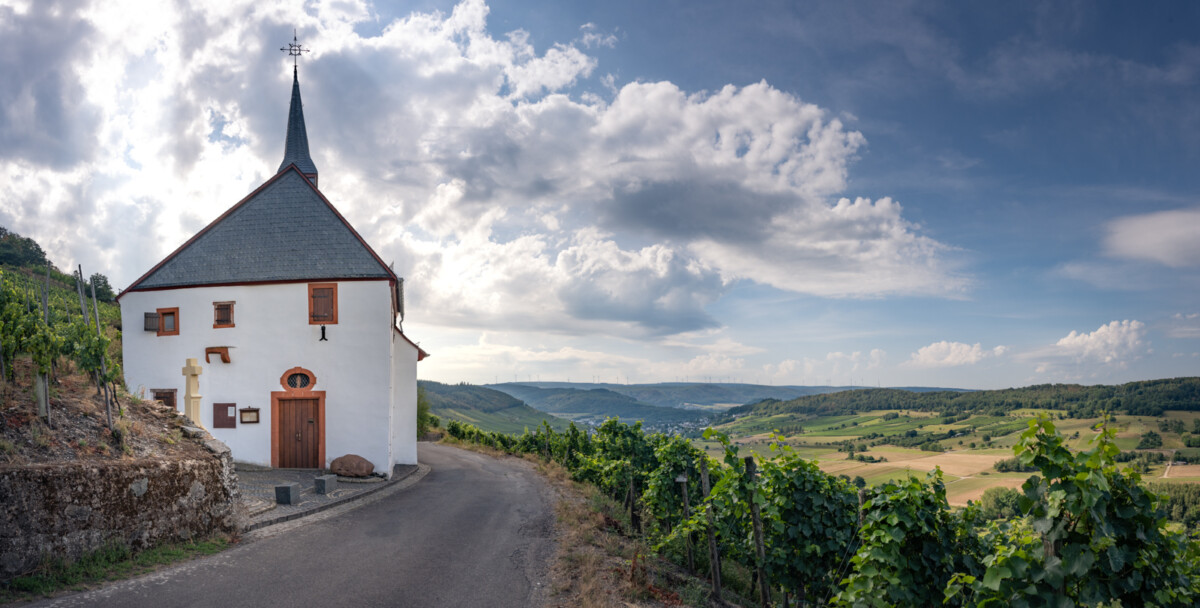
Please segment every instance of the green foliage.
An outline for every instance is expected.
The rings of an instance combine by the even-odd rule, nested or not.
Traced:
[[[1115,458],[1119,451],[1112,440],[1115,433],[1103,426],[1091,451],[1072,453],[1048,417],[1032,421],[1014,450],[1023,463],[1035,465],[1044,475],[1033,475],[1025,482],[1019,504],[1025,520],[1013,525],[993,522],[984,536],[983,571],[960,570],[946,588],[948,600],[962,599],[968,606],[1068,606],[1118,603],[1122,605],[1192,606],[1200,593],[1200,551],[1196,543],[1167,530],[1157,496],[1142,487],[1137,472],[1126,474],[1116,467]]]
[[[1182,523],[1190,530],[1195,531],[1200,527],[1200,484],[1151,483],[1148,489],[1157,494],[1163,502],[1160,505],[1170,520]]]
[[[519,436],[491,433],[451,419],[446,426],[450,436],[517,453],[533,453],[563,464],[575,479],[590,482],[618,500],[628,496],[631,482],[639,499],[625,505],[647,517],[646,530],[660,552],[678,546],[680,538],[708,530],[705,508],[711,505],[715,518],[713,528],[725,565],[762,566],[768,582],[810,605],[828,602],[840,606],[1130,606],[1193,606],[1200,597],[1200,543],[1167,529],[1164,506],[1194,524],[1200,490],[1176,490],[1166,499],[1143,487],[1137,473],[1118,469],[1112,431],[1102,427],[1091,451],[1072,453],[1048,417],[1032,421],[1013,451],[1020,466],[1040,471],[1025,482],[1021,492],[993,488],[984,494],[983,504],[956,513],[948,507],[941,471],[865,490],[861,510],[849,480],[831,476],[776,441],[772,448],[780,455],[761,463],[761,475],[751,480],[737,446],[710,428],[704,436],[723,445],[723,462],[712,461],[682,438],[646,434],[639,425],[625,425],[612,418],[589,434],[572,427],[560,433],[545,425]],[[765,559],[760,565],[753,547],[750,504],[759,505],[763,523]],[[696,473],[704,457],[714,484],[706,501],[700,498]],[[685,518],[676,477],[687,477],[691,518]]]
[[[89,585],[127,578],[145,573],[166,565],[202,556],[213,555],[229,547],[229,541],[220,535],[207,538],[164,544],[136,553],[123,544],[113,543],[85,555],[74,561],[49,560],[42,564],[32,573],[16,577],[0,585],[0,603],[23,600],[32,600],[68,589],[77,590],[80,585]]]
[[[980,501],[979,514],[981,518],[986,520],[1009,519],[1016,517],[1021,513],[1019,499],[1021,493],[1014,489],[1002,487],[991,487],[984,491]]]
[[[961,522],[949,510],[940,469],[928,475],[924,483],[914,477],[867,490],[867,498],[863,505],[863,524],[858,534],[861,544],[852,559],[853,570],[843,583],[845,589],[834,598],[836,604],[855,606],[930,606],[942,603],[945,587],[957,567],[956,556],[961,556],[959,533]]]
[[[627,395],[603,388],[584,390],[573,388],[541,388],[524,384],[506,383],[495,387],[523,401],[537,410],[579,420],[593,420],[602,421],[612,417],[629,422],[642,421],[644,425],[657,427],[698,420],[704,413],[694,410],[658,406],[645,403]]]
[[[1162,447],[1162,438],[1157,432],[1149,431],[1142,435],[1137,446],[1137,449],[1154,449]]]
[[[1009,459],[1004,459],[996,462],[992,467],[998,472],[1035,472],[1036,470],[1032,465],[1024,464],[1016,457]]]
[[[95,273],[90,277],[89,282],[95,289],[96,298],[102,302],[111,303],[115,301],[116,295],[106,276],[99,273]]]
[[[40,302],[44,282],[34,277],[26,277],[19,273],[0,270],[0,350],[8,370],[0,370],[9,380],[13,379],[12,361],[19,352],[30,355],[38,373],[48,373],[53,362],[61,357],[71,358],[85,373],[101,372],[101,355],[107,356],[107,375],[101,379],[107,382],[120,380],[121,376],[119,353],[113,347],[113,340],[121,335],[106,322],[102,332],[97,331],[92,313],[86,318],[82,315],[77,294],[53,283],[48,299],[49,315],[42,313]],[[102,321],[113,321],[120,317],[116,307],[102,306]]]
[[[424,387],[418,385],[417,395],[416,436],[419,438],[426,434],[433,425],[430,410],[430,404],[425,391]]]
[[[40,245],[30,238],[23,237],[0,226],[0,264],[22,267],[45,267],[48,263],[45,254]]]
[[[856,540],[858,502],[856,491],[846,482],[822,472],[814,461],[802,459],[783,443],[775,442],[771,449],[781,452],[779,456],[762,462],[761,486],[763,495],[761,509],[764,526],[767,579],[795,595],[802,604],[806,598],[824,598],[829,596],[837,582],[835,570]]]
[[[525,428],[539,427],[546,419],[556,431],[565,431],[568,422],[530,407],[520,400],[500,391],[468,383],[446,384],[420,379],[418,386],[422,388],[429,403],[431,413],[448,420],[454,419],[471,424],[483,430],[511,433],[521,433]]]
[[[1066,410],[1068,415],[1075,418],[1089,418],[1098,416],[1100,412],[1122,410],[1131,415],[1159,415],[1167,409],[1200,410],[1200,378],[1192,377],[1133,382],[1114,386],[1101,385],[1089,386],[1061,384],[1050,384],[1003,390],[914,392],[901,389],[863,389],[800,397],[787,401],[766,401],[733,408],[727,412],[726,421],[749,414],[765,417],[786,414],[800,414],[821,416],[878,410],[911,410],[940,412],[943,416],[967,413],[1001,415],[1023,408]]]

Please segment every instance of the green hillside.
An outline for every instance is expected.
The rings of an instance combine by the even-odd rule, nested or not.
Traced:
[[[665,427],[687,423],[697,423],[706,418],[706,413],[699,411],[657,406],[640,402],[633,398],[605,389],[582,390],[571,388],[541,388],[524,384],[504,383],[491,387],[523,400],[536,409],[569,419],[584,422],[599,423],[612,416],[628,423],[641,421],[648,427]]]
[[[749,416],[764,417],[784,415],[836,415],[878,410],[900,409],[936,412],[946,415],[971,414],[1004,415],[1016,409],[1042,409],[1065,410],[1069,417],[1090,418],[1104,410],[1142,416],[1157,416],[1168,410],[1200,410],[1200,378],[1193,377],[1132,382],[1116,386],[1102,385],[1049,384],[1018,388],[966,392],[950,391],[918,392],[896,389],[868,389],[809,396],[786,401],[769,400],[728,410],[724,420]]]
[[[479,386],[464,384],[451,385],[422,380],[417,383],[424,391],[432,412],[444,420],[454,419],[472,424],[481,429],[505,433],[522,433],[526,428],[533,429],[541,425],[544,419],[556,430],[565,430],[570,422],[530,407],[520,400],[502,392]]]
[[[741,405],[769,398],[780,399],[793,399],[802,396],[847,390],[855,387],[763,385],[735,383],[709,383],[687,382],[634,384],[549,382],[527,382],[520,385],[546,389],[570,389],[583,390],[604,389],[630,397],[645,404],[666,407],[718,406]]]

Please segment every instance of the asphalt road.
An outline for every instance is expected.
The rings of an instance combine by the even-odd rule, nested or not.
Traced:
[[[420,443],[419,460],[433,468],[420,482],[357,508],[315,521],[280,524],[270,537],[248,541],[223,553],[88,592],[40,602],[35,606],[108,606],[161,608],[179,606],[317,606],[520,607],[540,605],[545,597],[549,560],[554,549],[552,504],[546,484],[522,460],[500,460],[446,446]]]

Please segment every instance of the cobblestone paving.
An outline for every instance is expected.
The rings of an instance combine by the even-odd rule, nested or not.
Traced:
[[[315,489],[315,477],[329,473],[319,469],[288,469],[238,470],[239,487],[243,501],[251,515],[246,531],[254,530],[269,525],[302,517],[367,495],[396,483],[417,471],[417,465],[395,465],[391,481],[379,478],[356,479],[339,477],[337,489],[327,494],[318,494]],[[299,483],[300,495],[297,504],[280,505],[275,502],[275,486],[292,482]]]

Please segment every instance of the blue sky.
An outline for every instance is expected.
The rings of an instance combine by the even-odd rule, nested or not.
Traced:
[[[689,379],[798,384],[933,385],[987,389],[1047,382],[1109,383],[1196,374],[1200,359],[1200,107],[1200,9],[1193,4],[754,2],[237,2],[142,5],[0,0],[0,122],[0,224],[40,241],[60,268],[81,263],[126,285],[273,173],[282,154],[291,64],[278,50],[296,28],[309,53],[299,69],[311,147],[325,193],[408,282],[407,332],[435,355],[421,364],[420,376],[443,381],[564,380],[651,382]]]

